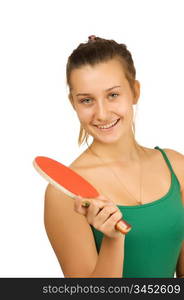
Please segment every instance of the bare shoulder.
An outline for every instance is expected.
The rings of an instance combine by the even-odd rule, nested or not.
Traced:
[[[167,148],[162,149],[164,150],[167,155],[168,159],[169,159],[172,166],[180,182],[183,191],[184,187],[184,155],[181,153],[173,149]]]
[[[167,148],[162,149],[172,158],[175,159],[176,163],[178,160],[178,162],[183,163],[184,166],[184,154],[181,153],[173,149]]]
[[[184,154],[181,153],[173,149],[167,148],[162,149],[165,151],[169,159],[169,161],[170,159],[172,164],[172,162],[174,163],[174,167],[177,168],[177,169],[182,171],[184,175]]]

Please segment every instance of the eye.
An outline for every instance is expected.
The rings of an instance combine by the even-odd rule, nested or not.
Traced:
[[[91,102],[89,101],[93,100],[89,98],[83,98],[85,99],[81,99],[80,102],[83,103],[87,103],[87,104]]]
[[[116,96],[112,98],[114,98],[118,96],[120,94],[115,93],[111,93],[110,96],[114,95]]]

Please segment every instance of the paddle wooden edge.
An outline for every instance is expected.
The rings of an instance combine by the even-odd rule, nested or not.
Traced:
[[[76,195],[66,189],[55,181],[42,170],[38,165],[35,160],[34,158],[33,163],[33,165],[37,172],[46,180],[55,187],[59,190],[66,194],[68,196],[72,198],[73,200],[76,196]]]

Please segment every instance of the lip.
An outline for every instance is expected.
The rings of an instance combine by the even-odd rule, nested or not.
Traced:
[[[112,131],[119,123],[120,119],[121,118],[117,119],[115,125],[111,126],[113,127],[107,128],[100,128],[97,126],[105,126],[105,123],[104,125],[100,124],[98,125],[94,125],[96,128],[102,132],[107,132]],[[110,124],[109,122],[108,124]]]

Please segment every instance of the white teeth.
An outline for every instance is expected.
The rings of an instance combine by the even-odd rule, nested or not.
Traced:
[[[106,129],[111,127],[116,124],[117,120],[107,125],[101,126],[96,126],[101,129]]]

